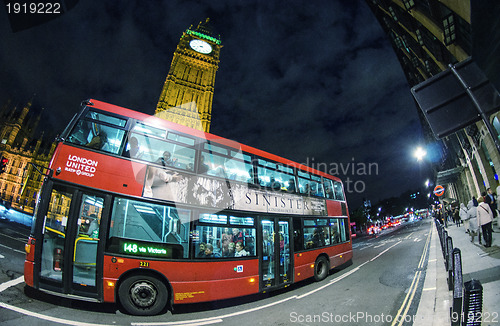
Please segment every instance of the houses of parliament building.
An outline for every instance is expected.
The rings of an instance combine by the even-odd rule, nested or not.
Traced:
[[[55,149],[55,143],[43,135],[45,133],[38,128],[43,112],[35,114],[32,109],[32,101],[27,102],[21,109],[7,101],[0,109],[0,155],[8,160],[5,170],[0,176],[0,198],[6,206],[28,213],[33,213],[37,196],[43,180],[43,175],[37,171],[43,172],[48,166]]]

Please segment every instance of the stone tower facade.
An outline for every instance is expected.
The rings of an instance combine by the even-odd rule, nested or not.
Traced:
[[[210,127],[215,78],[219,63],[220,51],[222,47],[220,37],[215,32],[208,19],[204,22],[200,22],[196,28],[189,27],[182,35],[175,51],[170,69],[160,95],[156,109],[155,116],[190,127],[204,131],[209,133]]]

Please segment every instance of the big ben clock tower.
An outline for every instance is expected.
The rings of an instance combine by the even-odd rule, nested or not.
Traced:
[[[216,72],[218,68],[221,45],[220,36],[214,34],[208,19],[204,22],[200,22],[196,28],[190,27],[184,32],[174,53],[172,63],[156,107],[155,116],[190,127],[209,132],[210,127],[212,103]]]

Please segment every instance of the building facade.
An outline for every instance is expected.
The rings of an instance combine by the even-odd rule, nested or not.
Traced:
[[[11,106],[9,100],[2,108],[0,112],[0,155],[9,160],[4,173],[0,174],[0,198],[6,205],[27,213],[32,214],[34,209],[38,193],[44,176],[39,172],[45,173],[51,159],[55,148],[55,143],[44,141],[43,135],[37,134],[37,129],[42,113],[36,115],[31,113],[32,101],[28,102],[20,111],[16,106]]]
[[[365,0],[388,36],[410,86],[415,86],[444,71],[454,65],[469,59],[474,51],[474,44],[471,20],[471,0]],[[500,130],[499,109],[488,118],[495,131],[491,134],[483,121],[476,122],[441,139],[434,136],[421,110],[417,109],[423,128],[427,144],[439,144],[441,149],[439,162],[434,163],[435,183],[444,186],[446,190],[444,197],[449,202],[467,203],[473,196],[477,198],[488,188],[496,189],[498,185],[498,174],[500,170],[500,154],[494,142]]]
[[[204,22],[200,22],[196,28],[189,27],[182,35],[175,51],[169,72],[160,95],[156,109],[155,116],[206,132],[210,130],[212,106],[216,73],[218,69],[221,46],[220,36],[216,35],[208,19]]]

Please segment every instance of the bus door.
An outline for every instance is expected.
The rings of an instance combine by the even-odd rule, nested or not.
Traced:
[[[293,264],[290,252],[290,224],[289,219],[281,218],[263,218],[260,225],[262,234],[260,246],[260,268],[261,290],[274,287],[279,287],[292,282],[293,272]]]
[[[45,217],[45,222],[42,228],[42,244],[40,266],[40,275],[39,284],[41,288],[69,294],[93,294],[97,294],[96,278],[97,278],[96,266],[98,262],[99,229],[104,207],[104,196],[83,192],[70,188],[56,185],[52,190]]]

